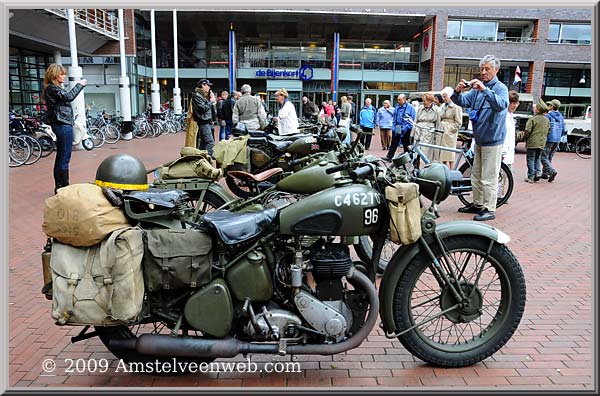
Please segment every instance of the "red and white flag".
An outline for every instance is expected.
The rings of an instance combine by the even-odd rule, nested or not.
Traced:
[[[515,72],[515,76],[514,78],[513,85],[517,85],[517,84],[522,82],[521,71],[520,67],[518,66],[517,65]]]

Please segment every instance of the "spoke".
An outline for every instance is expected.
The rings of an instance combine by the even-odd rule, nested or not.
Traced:
[[[435,295],[437,296],[430,299],[424,302],[420,303],[418,305],[411,307],[414,308],[418,308],[426,304],[434,301],[439,299],[439,295]]]

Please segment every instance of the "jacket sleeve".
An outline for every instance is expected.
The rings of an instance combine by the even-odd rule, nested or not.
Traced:
[[[458,129],[460,129],[460,128],[462,124],[462,108],[458,106],[455,106],[454,113],[454,120]]]
[[[288,105],[292,102],[287,102],[280,110],[278,114],[278,115],[280,119],[284,119],[288,117],[292,111],[296,111],[295,110],[293,105]],[[264,109],[261,104],[260,108],[263,108],[263,112],[264,110]]]
[[[266,113],[264,106],[263,106],[261,101],[259,99],[258,108],[258,114],[259,124],[264,127],[267,124],[266,119],[267,114]]]
[[[476,94],[476,90],[472,90],[466,93],[454,93],[451,98],[452,101],[463,108],[472,108],[473,103],[472,102]]]
[[[497,85],[493,87],[495,89],[485,89],[482,93],[490,104],[491,108],[495,111],[500,111],[504,110],[508,108],[508,89],[503,84]]]
[[[211,112],[212,110],[210,105],[200,97],[200,95],[196,93],[193,97],[193,105],[194,113],[195,113],[199,115],[204,114],[207,112]]]
[[[51,90],[52,94],[60,101],[66,102],[70,102],[74,100],[78,95],[84,87],[78,83],[69,91],[67,91],[57,86],[56,89]]]
[[[234,125],[239,122],[239,108],[237,100],[236,102],[233,106],[232,119],[232,124],[234,124]]]

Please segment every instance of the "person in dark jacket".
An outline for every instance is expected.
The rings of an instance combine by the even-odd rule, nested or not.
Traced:
[[[233,124],[232,119],[234,106],[236,101],[242,95],[237,91],[232,91],[231,96],[224,102],[222,110],[223,114],[223,119],[225,122],[225,139],[229,139],[231,135]]]
[[[197,83],[192,102],[193,115],[194,119],[198,125],[197,145],[198,149],[207,150],[210,156],[213,156],[214,141],[213,130],[211,125],[213,121],[214,106],[210,100],[210,87],[213,84],[207,79],[200,79]]]
[[[226,123],[224,119],[224,115],[223,112],[225,103],[229,96],[228,92],[224,90],[221,93],[216,105],[218,124],[219,122],[219,140],[224,140],[226,137]]]
[[[74,100],[86,85],[88,80],[82,79],[69,91],[64,90],[61,85],[65,82],[66,70],[62,65],[56,64],[50,64],[46,70],[44,80],[44,89],[42,97],[47,106],[46,121],[51,127],[56,136],[56,145],[57,153],[55,159],[53,171],[55,186],[54,193],[61,187],[69,186],[69,166],[72,152],[73,136],[73,121],[74,123],[73,111],[70,103]]]

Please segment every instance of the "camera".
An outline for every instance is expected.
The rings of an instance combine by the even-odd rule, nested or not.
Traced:
[[[464,82],[463,84],[465,88],[470,88],[471,86],[470,82]]]

